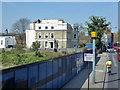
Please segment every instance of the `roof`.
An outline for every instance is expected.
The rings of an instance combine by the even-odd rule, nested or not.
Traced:
[[[4,34],[6,33],[0,33],[0,36],[15,36],[17,34],[13,33]]]

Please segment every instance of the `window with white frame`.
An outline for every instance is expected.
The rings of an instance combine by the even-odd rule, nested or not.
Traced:
[[[48,46],[48,42],[46,40],[45,42],[45,48],[49,47]]]
[[[1,40],[1,45],[3,45],[3,40]]]
[[[39,33],[38,36],[38,38],[42,38],[41,33]]]
[[[40,48],[42,47],[42,42],[40,41],[39,40]]]
[[[51,38],[54,38],[54,33],[51,33]]]
[[[45,36],[45,38],[48,38],[48,33],[46,33]]]

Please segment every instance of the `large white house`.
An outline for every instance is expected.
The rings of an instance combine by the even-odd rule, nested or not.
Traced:
[[[33,42],[38,41],[39,41],[40,45],[40,48],[77,48],[78,46],[78,27],[74,25],[69,25],[71,24],[65,23],[62,19],[50,20],[41,20],[41,22],[38,18],[38,20],[30,24],[30,29],[28,30],[26,30],[26,43],[28,48],[30,48],[31,47]]]
[[[14,47],[16,43],[15,36],[11,34],[6,34],[2,33],[1,35],[0,33],[0,48],[10,48]]]

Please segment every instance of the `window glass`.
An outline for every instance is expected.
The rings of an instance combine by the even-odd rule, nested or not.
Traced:
[[[74,45],[74,48],[76,48],[76,45]]]
[[[38,28],[41,29],[41,27]]]
[[[48,38],[48,33],[46,33],[45,36],[45,38]]]
[[[46,29],[48,29],[47,25],[45,28]]]
[[[48,47],[48,42],[46,40],[45,45],[45,47]]]
[[[1,40],[1,46],[3,44],[3,40]]]
[[[51,38],[54,38],[54,34],[52,32],[51,34]]]
[[[40,47],[41,49],[42,45],[41,40],[40,42],[39,40]]]
[[[51,28],[52,29],[54,29],[53,25]]]
[[[40,32],[38,35],[38,38],[41,38],[42,37]]]
[[[74,34],[74,39],[76,39],[76,34]]]
[[[114,45],[116,48],[117,44],[117,43],[115,43]]]

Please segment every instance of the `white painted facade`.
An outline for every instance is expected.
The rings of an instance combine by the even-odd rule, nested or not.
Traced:
[[[16,44],[15,36],[0,36],[0,48],[7,48],[14,47]]]
[[[53,47],[54,49],[57,45],[59,46],[63,46],[60,48],[64,47],[65,44],[67,48],[77,48],[78,46],[78,30],[77,28],[76,30],[74,25],[69,25],[71,24],[66,23],[62,20],[40,20],[42,21],[37,21],[30,24],[30,30],[26,30],[26,44],[28,48],[30,48],[33,42],[38,41],[44,46],[44,48],[49,48]],[[51,38],[51,33],[55,34],[54,35],[54,38]],[[49,34],[47,39],[45,36],[47,32]],[[46,42],[49,44],[45,47],[46,43],[45,45]],[[76,34],[76,38],[74,38],[74,34]],[[39,34],[42,37],[40,38],[39,39]],[[59,44],[59,45],[57,44],[58,42]],[[56,47],[59,48],[61,47]]]
[[[35,29],[34,27],[34,23],[31,23],[30,26],[30,30],[34,29],[35,30],[47,30],[44,28],[47,26],[48,27],[47,31],[48,30],[52,30],[51,27],[52,26],[54,26],[54,29],[57,30],[67,30],[67,23],[63,23],[63,21],[55,20],[43,20],[39,23],[36,23],[35,25]],[[38,28],[41,27],[41,29]]]
[[[28,48],[29,46],[29,49],[34,41],[35,43],[35,30],[26,30],[26,42]]]

